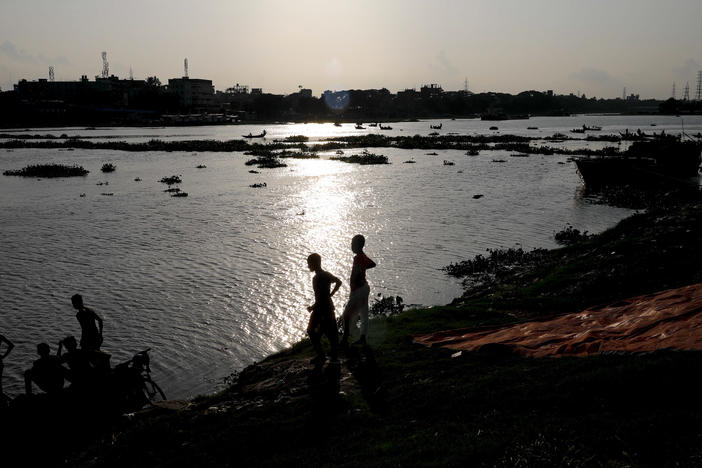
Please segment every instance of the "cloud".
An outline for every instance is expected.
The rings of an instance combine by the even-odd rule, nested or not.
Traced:
[[[692,81],[696,79],[697,72],[702,69],[701,65],[693,59],[688,59],[679,67],[673,68],[673,72],[676,79]]]
[[[581,70],[571,73],[570,77],[588,84],[611,86],[619,86],[623,83],[619,79],[611,75],[605,70],[594,68],[582,68]]]
[[[437,60],[444,71],[450,74],[458,74],[459,70],[454,66],[443,50],[441,50],[437,56]]]
[[[22,49],[17,48],[15,44],[9,41],[4,41],[0,46],[0,55],[4,56],[14,62],[23,64],[46,65],[70,65],[70,61],[66,58],[61,56],[57,57],[47,57],[41,53],[34,55]]]

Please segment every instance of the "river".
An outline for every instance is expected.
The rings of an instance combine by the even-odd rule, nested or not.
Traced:
[[[368,148],[389,158],[390,165],[361,166],[328,160],[332,153],[322,153],[320,160],[286,160],[287,167],[250,173],[243,153],[127,152],[104,150],[24,149],[0,150],[0,171],[38,163],[80,164],[91,172],[85,177],[42,180],[0,176],[0,331],[17,345],[5,362],[4,391],[13,397],[23,390],[21,373],[32,364],[37,342],[46,341],[54,351],[60,338],[81,333],[69,298],[77,292],[105,321],[104,349],[112,354],[112,364],[126,360],[137,351],[151,347],[153,376],[171,398],[184,398],[221,389],[226,375],[304,338],[308,314],[305,307],[312,302],[311,275],[304,260],[312,251],[322,255],[323,267],[345,281],[335,301],[339,312],[348,293],[352,236],[361,232],[367,237],[366,252],[379,266],[368,273],[372,294],[401,295],[407,304],[445,305],[461,293],[460,283],[441,272],[442,267],[498,247],[554,247],[553,233],[567,226],[598,233],[630,214],[630,210],[596,204],[582,196],[582,185],[574,166],[564,155],[512,158],[504,151],[484,151],[474,158],[453,150],[435,151]],[[604,133],[633,130],[680,132],[681,118],[654,116],[571,116],[497,122],[474,120],[398,122],[383,134],[409,135],[430,133],[429,125],[443,122],[441,133],[475,134],[492,133],[487,127],[497,125],[500,133],[547,136],[585,125],[601,125]],[[76,128],[11,130],[15,133],[63,134],[134,142],[152,139],[232,139],[267,129],[267,140],[303,134],[312,138],[381,132],[376,126],[357,131],[352,124],[278,124],[171,128]],[[188,198],[170,198],[159,178],[179,174]],[[702,117],[685,117],[686,131],[702,131]],[[116,172],[105,174],[99,170],[104,162],[116,164]],[[600,147],[603,143],[567,142],[570,147]],[[266,183],[264,188],[250,188],[250,184]]]

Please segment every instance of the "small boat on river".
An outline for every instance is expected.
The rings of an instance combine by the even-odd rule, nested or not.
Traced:
[[[264,129],[262,133],[255,135],[254,135],[250,133],[247,135],[241,135],[245,138],[264,138],[266,135],[266,130]]]

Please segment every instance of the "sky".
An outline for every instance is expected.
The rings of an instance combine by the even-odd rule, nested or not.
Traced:
[[[463,90],[466,78],[471,92],[517,92],[551,89],[560,94],[577,93],[608,98],[634,93],[644,98],[667,99],[675,82],[678,99],[689,81],[690,97],[695,97],[698,71],[702,69],[702,0],[294,0],[167,0],[0,0],[0,89],[7,90],[21,79],[48,78],[48,66],[54,65],[56,81],[78,80],[82,74],[92,79],[102,71],[101,51],[106,51],[111,73],[127,79],[131,67],[135,80],[155,75],[163,82],[183,75],[183,59],[189,59],[189,77],[211,79],[216,89],[223,90],[238,83],[280,94],[296,92],[301,85],[318,96],[325,90],[387,88],[392,92],[436,82],[446,90]]]

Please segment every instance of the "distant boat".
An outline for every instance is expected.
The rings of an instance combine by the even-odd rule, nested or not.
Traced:
[[[437,125],[431,125],[430,123],[430,129],[442,129],[442,125],[444,124],[441,123]]]
[[[365,129],[365,127],[363,127],[362,123],[357,123],[355,126],[355,128],[360,130],[361,129]]]
[[[528,130],[538,130],[538,127],[532,126],[527,127]]]
[[[595,126],[588,126],[583,124],[581,128],[572,129],[571,132],[574,133],[584,133],[590,131],[601,131],[603,127]]]
[[[333,125],[337,127],[341,127],[341,123],[337,122],[333,122],[335,123]]]
[[[493,126],[489,127],[489,130],[498,130],[498,127],[496,126]]]
[[[392,130],[392,127],[390,126],[384,126],[381,124],[379,124],[379,128],[382,130]]]
[[[371,123],[367,125],[370,127],[377,127],[378,125],[378,123]]]
[[[243,135],[244,138],[264,138],[267,132],[264,128],[263,132],[257,135],[254,135],[250,133],[247,135]]]

